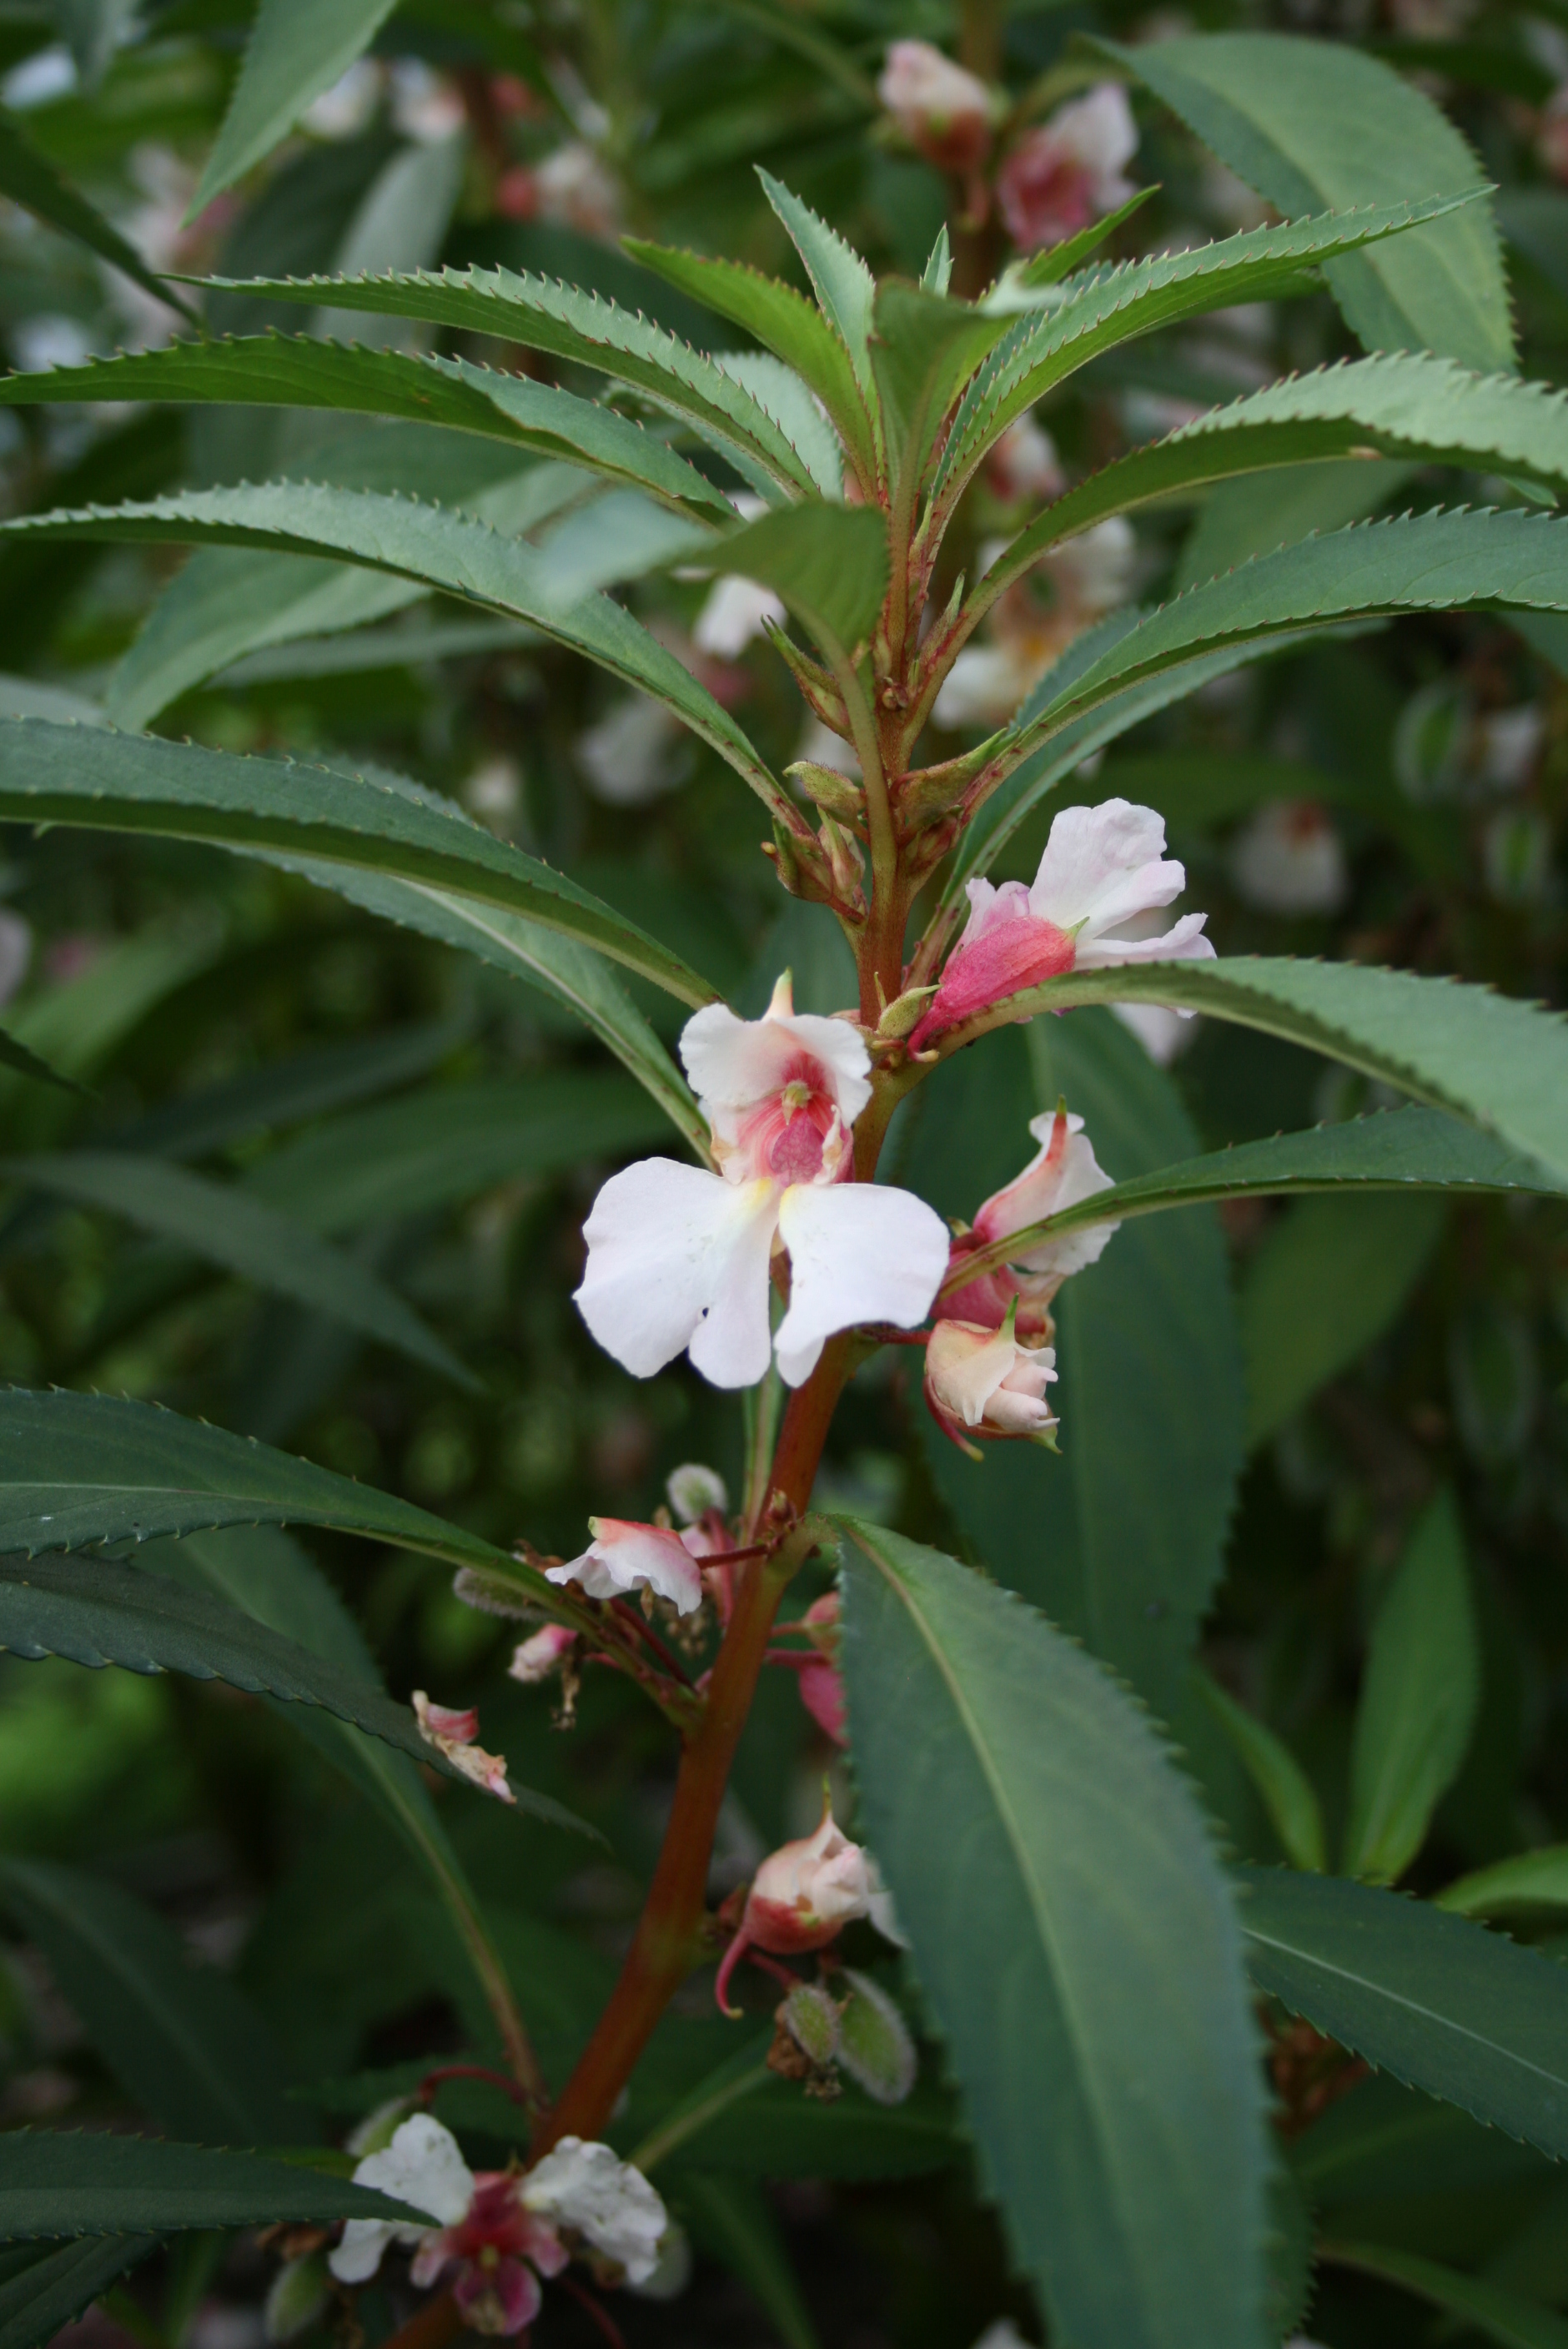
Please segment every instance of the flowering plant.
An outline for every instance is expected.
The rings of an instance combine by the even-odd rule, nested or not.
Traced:
[[[6,2349],[34,2349],[95,2299],[151,2349],[214,2349],[196,2306],[225,2240],[262,2230],[271,2336],[442,2349],[467,2333],[657,2343],[727,2266],[802,2348],[813,2338],[764,2180],[878,2180],[866,2236],[982,2242],[984,2313],[1091,2349],[1274,2349],[1301,2322],[1310,2263],[1410,2289],[1511,2340],[1541,2340],[1553,2189],[1529,2165],[1568,2152],[1568,1976],[1476,1920],[1565,1905],[1550,1768],[1510,1807],[1465,1761],[1529,1567],[1477,1607],[1462,1527],[1542,1555],[1563,1510],[1542,1328],[1561,1325],[1568,1049],[1555,1012],[1562,700],[1508,701],[1526,657],[1558,663],[1568,591],[1568,433],[1560,395],[1517,373],[1489,190],[1430,97],[1353,46],[1254,31],[1097,43],[1025,78],[975,6],[957,54],[902,36],[867,58],[798,10],[741,13],[860,110],[867,188],[924,191],[920,250],[857,213],[883,270],[771,171],[714,252],[624,235],[737,135],[732,96],[682,145],[618,64],[593,98],[571,20],[476,5],[405,58],[267,0],[202,165],[141,163],[143,254],[58,175],[83,114],[0,135],[0,186],[138,286],[118,357],[38,332],[0,394],[27,421],[0,537],[15,650],[75,561],[35,677],[0,676],[0,797],[29,907],[82,906],[37,957],[23,915],[0,912],[7,1148],[0,1346],[28,1381],[0,1396],[0,1651],[138,1674],[108,1770],[68,1698],[26,1738],[16,1783],[74,1801],[75,1856],[144,1845],[166,1909],[210,1863],[209,1810],[246,1820],[201,1935],[241,1969],[205,1967],[119,1879],[5,1847],[0,1904],[30,1953],[0,1976],[0,2040],[42,2018],[0,2125]],[[1540,2234],[1455,2248],[1377,2164],[1408,2085],[1479,2207],[1501,2142]],[[1158,105],[1268,199],[1210,240],[1147,180]],[[1439,1343],[1449,1401],[1402,1390],[1399,1343],[1442,1281],[1469,1284]],[[279,999],[332,1031],[272,1067]],[[1511,133],[1560,166],[1548,90]],[[1532,1678],[1543,1718],[1559,1664],[1553,1601]],[[160,1777],[141,1733],[153,1707],[186,1766]],[[281,1721],[302,1758],[251,1805]],[[1193,208],[1237,205],[1212,161],[1191,169]],[[110,948],[82,926],[130,905],[144,933]],[[1326,1194],[1362,1232],[1359,1255],[1314,1219]],[[1398,1408],[1333,1381],[1369,1358]],[[97,1214],[142,1236],[99,1260]],[[1435,1253],[1449,1196],[1468,1245]],[[39,1306],[50,1248],[77,1251]]]

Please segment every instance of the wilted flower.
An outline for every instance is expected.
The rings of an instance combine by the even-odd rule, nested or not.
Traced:
[[[1099,1166],[1080,1117],[1061,1108],[1031,1120],[1027,1131],[1041,1147],[1016,1179],[983,1203],[973,1226],[954,1242],[949,1274],[960,1269],[965,1257],[1111,1187],[1112,1179]],[[1065,1279],[1098,1260],[1119,1226],[1108,1221],[1023,1248],[1015,1262],[986,1274],[944,1298],[944,1312],[954,1320],[998,1330],[1015,1307],[1027,1334],[1050,1334],[1045,1310]]]
[[[1233,881],[1243,901],[1258,909],[1281,915],[1331,914],[1343,904],[1348,891],[1348,874],[1342,842],[1325,809],[1315,800],[1275,801],[1256,811],[1232,843],[1230,861]]]
[[[746,1948],[754,1947],[775,1955],[791,1955],[829,1947],[849,1923],[868,1918],[887,1939],[900,1940],[890,1899],[870,1854],[842,1835],[826,1802],[820,1825],[811,1837],[789,1843],[771,1853],[757,1870],[738,1931],[724,1957],[716,1986],[718,2004],[727,2013],[726,1994],[730,1975]]]
[[[917,151],[942,170],[962,174],[974,171],[984,159],[991,140],[992,99],[986,85],[924,40],[904,39],[892,43],[876,90],[880,101]]]
[[[478,1710],[457,1710],[431,1703],[425,1692],[415,1690],[410,1697],[420,1735],[470,1781],[510,1804],[515,1800],[507,1782],[507,1764],[504,1757],[490,1754],[473,1743],[478,1733]]]
[[[1138,146],[1138,134],[1122,86],[1107,82],[1058,109],[1048,122],[1028,132],[1006,156],[996,177],[996,200],[1010,238],[1021,252],[1031,252],[1066,240],[1127,201],[1135,190],[1123,172]]]
[[[924,1386],[926,1402],[944,1431],[967,1450],[960,1428],[991,1437],[1046,1439],[1058,1423],[1045,1399],[1047,1386],[1057,1380],[1054,1347],[1026,1348],[1016,1340],[1016,1306],[1000,1330],[953,1319],[938,1320],[927,1345]]]
[[[1202,935],[1206,915],[1184,915],[1162,936],[1140,940],[1124,935],[1134,918],[1170,904],[1185,886],[1184,866],[1164,857],[1164,823],[1157,812],[1115,798],[1096,807],[1068,807],[1057,814],[1032,887],[1013,880],[997,887],[982,879],[967,884],[971,917],[943,972],[938,993],[911,1040],[913,1048],[1011,995],[1076,968],[1095,968],[1132,962],[1213,957],[1213,946]]]
[[[945,1268],[948,1237],[938,1216],[913,1195],[887,1186],[853,1184],[851,1128],[870,1097],[868,1050],[859,1034],[843,1020],[795,1013],[787,974],[761,1020],[743,1021],[721,1004],[706,1007],[686,1027],[680,1051],[712,1131],[718,1174],[662,1157],[642,1162],[612,1177],[601,1191],[584,1229],[589,1260],[575,1300],[596,1340],[636,1376],[650,1377],[683,1350],[714,1385],[749,1386],[764,1376],[773,1343],[785,1381],[799,1386],[814,1368],[828,1335],[866,1321],[912,1328],[923,1319]],[[769,1315],[769,1263],[781,1244],[789,1254],[790,1304],[772,1340]]]
[[[596,1517],[589,1519],[593,1539],[586,1552],[574,1560],[546,1569],[546,1578],[558,1585],[574,1581],[590,1597],[605,1600],[644,1587],[672,1602],[682,1614],[693,1611],[702,1603],[703,1585],[696,1559],[705,1546],[696,1527],[685,1535],[654,1525]]]
[[[510,1677],[527,1686],[542,1685],[557,1670],[573,1649],[578,1634],[565,1625],[548,1624],[515,1647],[508,1670]]]

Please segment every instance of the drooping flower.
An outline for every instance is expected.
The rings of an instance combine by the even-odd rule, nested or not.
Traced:
[[[1130,924],[1151,909],[1170,905],[1185,886],[1184,867],[1164,857],[1164,823],[1156,812],[1115,798],[1096,807],[1067,807],[1056,816],[1034,884],[969,882],[970,919],[943,972],[937,995],[910,1042],[918,1050],[933,1037],[1008,997],[1068,971],[1136,962],[1213,957],[1214,947],[1202,934],[1206,915],[1184,915],[1162,936],[1142,939],[1125,935]]]
[[[1080,1118],[1061,1108],[1031,1120],[1028,1131],[1040,1146],[1036,1156],[1014,1181],[983,1203],[972,1228],[954,1240],[949,1276],[960,1269],[965,1258],[1111,1186],[1111,1179],[1099,1165]],[[943,1299],[943,1312],[954,1321],[999,1329],[1014,1307],[1026,1336],[1050,1334],[1046,1309],[1065,1278],[1096,1262],[1119,1226],[1110,1220],[1023,1248],[1016,1259],[977,1278]]]
[[[643,2283],[654,2273],[669,2218],[660,2196],[639,2169],[621,2160],[608,2145],[565,2135],[520,2182],[521,2200],[529,2212],[576,2231],[603,2256],[622,2269],[630,2283]]]
[[[508,1668],[509,1676],[527,1686],[542,1685],[558,1670],[575,1644],[578,1634],[567,1626],[549,1623],[516,1646]]]
[[[478,1710],[459,1710],[433,1704],[423,1691],[415,1690],[410,1696],[420,1736],[473,1783],[511,1805],[515,1800],[507,1780],[506,1758],[490,1754],[474,1743],[478,1733]]]
[[[852,1182],[851,1127],[870,1097],[869,1054],[859,1032],[841,1019],[795,1014],[787,974],[761,1020],[744,1021],[722,1005],[707,1006],[686,1027],[680,1052],[711,1129],[719,1174],[657,1157],[615,1174],[601,1190],[584,1229],[589,1260],[575,1300],[597,1342],[636,1376],[650,1377],[684,1350],[711,1384],[740,1388],[759,1381],[775,1343],[780,1374],[793,1387],[810,1375],[829,1335],[862,1323],[885,1321],[907,1329],[922,1320],[945,1269],[948,1235],[935,1213],[908,1192]],[[769,1315],[769,1264],[781,1245],[789,1257],[789,1307],[771,1341]]]
[[[1057,1380],[1054,1347],[1027,1348],[1016,1342],[1015,1307],[1000,1330],[944,1318],[936,1323],[927,1345],[924,1392],[928,1406],[945,1433],[969,1451],[960,1429],[993,1437],[1041,1440],[1048,1437],[1057,1423],[1045,1398],[1047,1386]]]
[[[1258,810],[1239,833],[1231,848],[1231,874],[1238,894],[1245,903],[1260,910],[1281,915],[1329,914],[1338,910],[1348,893],[1349,881],[1343,843],[1321,802],[1305,799],[1274,802]]]
[[[791,1955],[828,1948],[848,1924],[867,1918],[889,1940],[901,1941],[890,1899],[870,1853],[843,1836],[825,1801],[822,1819],[813,1836],[785,1844],[763,1860],[753,1879],[738,1930],[725,1954],[716,1985],[717,2002],[727,2014],[727,1988],[736,1964],[748,1946],[776,1955]]]
[[[685,1535],[656,1525],[596,1517],[589,1520],[593,1538],[587,1550],[576,1559],[545,1569],[546,1579],[557,1584],[574,1582],[592,1599],[608,1599],[645,1587],[671,1602],[682,1614],[693,1611],[702,1604],[703,1584],[696,1560],[707,1547],[697,1527],[688,1528]]]
[[[1123,171],[1138,147],[1138,134],[1123,88],[1109,81],[1058,109],[1049,121],[1029,131],[1006,156],[996,179],[996,198],[1008,234],[1020,252],[1028,253],[1062,242],[1125,202],[1135,191]]]
[[[962,174],[974,171],[983,160],[991,141],[993,100],[985,84],[926,41],[903,38],[891,44],[876,91],[880,101],[917,151],[942,170]]]

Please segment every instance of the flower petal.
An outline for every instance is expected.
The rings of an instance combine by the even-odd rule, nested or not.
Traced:
[[[694,1361],[716,1385],[742,1386],[755,1383],[766,1372],[769,1350],[767,1260],[776,1219],[777,1186],[770,1184],[731,1185],[708,1171],[656,1157],[624,1170],[602,1187],[584,1228],[590,1257],[574,1300],[600,1346],[638,1377],[652,1376],[690,1344]]]
[[[452,2134],[430,2115],[418,2112],[400,2124],[387,2147],[360,2160],[353,2173],[353,2183],[374,2188],[416,2209],[428,2210],[439,2224],[449,2226],[466,2215],[474,2193],[474,2178]]]
[[[521,2199],[529,2209],[579,2230],[595,2249],[618,2262],[633,2283],[645,2280],[656,2266],[658,2246],[668,2224],[667,2212],[658,2193],[638,2169],[622,2161],[609,2146],[570,2135],[562,2137],[523,2179]]]
[[[1116,797],[1097,806],[1064,808],[1056,817],[1029,896],[1034,914],[1068,930],[1086,925],[1091,937],[1134,914],[1171,903],[1186,885],[1182,864],[1164,859],[1164,820],[1155,812]],[[1080,937],[1078,964],[1086,960]]]
[[[1079,938],[1076,967],[1080,969],[1111,967],[1123,964],[1214,957],[1216,951],[1212,941],[1202,935],[1207,914],[1196,913],[1181,916],[1167,932],[1152,937],[1130,940],[1102,936]]]
[[[877,1185],[845,1184],[823,1187],[793,1185],[783,1195],[779,1228],[790,1253],[791,1304],[776,1335],[779,1367],[786,1383],[798,1387],[814,1368],[827,1336],[861,1323],[884,1320],[907,1329],[922,1321],[945,1273],[950,1243],[946,1226],[934,1210],[909,1192]]]
[[[680,1055],[693,1087],[704,1102],[719,1111],[742,1111],[761,1102],[786,1083],[790,1064],[804,1051],[826,1071],[844,1124],[850,1127],[870,1098],[868,1050],[859,1032],[845,1021],[806,1013],[743,1021],[724,1004],[711,1004],[699,1010],[686,1025],[680,1040]]]
[[[352,2284],[365,2282],[377,2271],[383,2255],[398,2230],[389,2223],[375,2220],[351,2219],[346,2222],[342,2239],[327,2256],[330,2271],[340,2282]]]

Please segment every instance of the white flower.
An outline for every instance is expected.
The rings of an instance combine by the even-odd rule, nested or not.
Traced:
[[[762,1020],[743,1021],[721,1004],[706,1007],[686,1027],[680,1052],[711,1129],[719,1174],[659,1157],[629,1167],[603,1185],[584,1229],[589,1261],[575,1299],[594,1339],[636,1376],[650,1377],[683,1350],[715,1386],[751,1386],[766,1373],[769,1351],[769,1264],[780,1241],[789,1255],[790,1301],[774,1341],[785,1381],[799,1386],[812,1371],[829,1335],[864,1322],[888,1321],[905,1329],[922,1320],[945,1269],[948,1237],[939,1216],[908,1192],[851,1182],[851,1128],[870,1097],[869,1056],[860,1034],[842,1020],[794,1013],[787,974]]]
[[[602,719],[578,737],[574,751],[592,792],[608,805],[629,807],[644,805],[666,794],[681,781],[685,767],[686,732],[680,721],[662,705],[638,694],[617,700]]]
[[[438,2227],[455,2224],[467,2212],[473,2196],[474,2179],[452,2135],[428,2114],[419,2113],[402,2122],[387,2147],[360,2160],[353,2172],[353,2183],[378,2190],[399,2201],[431,2213],[432,2228],[374,2220],[350,2219],[328,2261],[333,2273],[341,2282],[362,2283],[376,2272],[385,2251],[393,2242],[410,2248],[418,2244]]]
[[[1242,829],[1232,845],[1230,860],[1233,881],[1242,900],[1257,909],[1282,915],[1334,913],[1344,902],[1349,888],[1346,858],[1340,838],[1321,804],[1312,800],[1275,801],[1258,810]]]
[[[539,216],[589,236],[609,239],[619,233],[621,222],[621,194],[618,182],[593,149],[582,140],[571,140],[557,148],[532,174]]]
[[[785,607],[776,593],[738,574],[720,576],[715,583],[694,626],[693,641],[699,651],[713,657],[733,660],[764,632],[765,624],[782,625],[786,617]]]
[[[515,1800],[507,1781],[507,1764],[504,1757],[490,1754],[477,1744],[478,1711],[448,1708],[432,1703],[424,1691],[416,1690],[410,1694],[420,1736],[474,1784],[510,1804]]]
[[[456,135],[463,127],[467,115],[461,94],[455,83],[438,74],[419,58],[401,57],[390,68],[393,119],[397,128],[405,136],[422,145],[437,144]]]
[[[987,1199],[975,1216],[974,1230],[982,1246],[1003,1239],[1113,1186],[1112,1180],[1099,1165],[1080,1116],[1059,1110],[1030,1120],[1028,1132],[1040,1146],[1034,1159],[1012,1183]],[[1022,1249],[1015,1262],[1030,1274],[1052,1277],[1054,1285],[1097,1261],[1119,1226],[1113,1220]]]
[[[702,1603],[703,1587],[697,1559],[701,1537],[692,1528],[690,1538],[654,1525],[596,1517],[589,1520],[593,1539],[587,1551],[574,1560],[546,1569],[546,1578],[558,1585],[574,1580],[587,1596],[605,1600],[645,1586],[672,1602],[682,1614],[693,1611]]]
[[[521,2199],[527,2209],[580,2232],[594,2249],[619,2264],[632,2283],[644,2282],[654,2273],[668,2218],[660,2196],[639,2170],[621,2161],[609,2146],[567,2135],[524,2177]]]
[[[1113,516],[1047,552],[1029,574],[1013,583],[998,599],[990,617],[990,641],[963,647],[938,692],[933,713],[934,723],[952,730],[975,723],[994,727],[1004,723],[1073,640],[1125,599],[1130,590],[1137,550],[1135,535],[1124,517]],[[1053,598],[1047,606],[1039,601],[1031,582],[1037,574],[1049,583]],[[1006,541],[981,550],[982,574],[1006,549]]]

